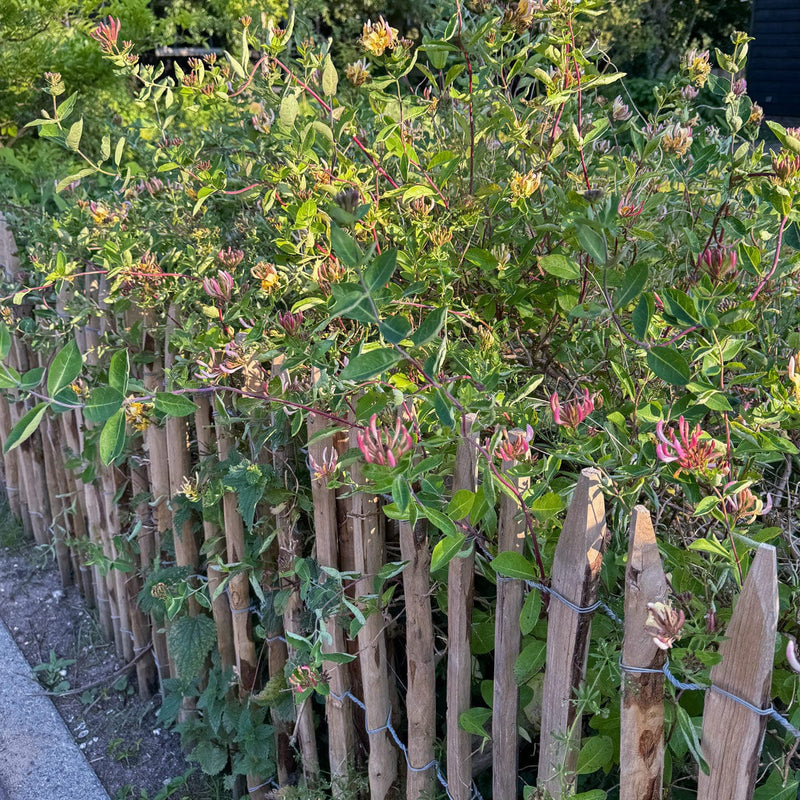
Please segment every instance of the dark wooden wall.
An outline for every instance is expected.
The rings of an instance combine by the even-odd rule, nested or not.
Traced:
[[[753,99],[762,105],[768,117],[800,117],[800,0],[754,0],[750,34],[756,38],[751,44],[750,57],[747,70],[748,92]]]

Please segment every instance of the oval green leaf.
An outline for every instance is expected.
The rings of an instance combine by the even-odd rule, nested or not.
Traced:
[[[690,381],[690,370],[688,362],[678,351],[664,346],[654,346],[647,352],[647,364],[655,375],[671,385],[684,386]]]
[[[121,408],[111,416],[106,422],[100,434],[99,441],[99,452],[101,459],[105,465],[109,465],[114,461],[122,454],[125,443],[125,415]]]
[[[39,425],[43,416],[50,403],[41,402],[28,411],[14,426],[9,433],[3,451],[6,453],[12,450],[28,439],[35,431]]]
[[[199,407],[185,396],[163,392],[156,394],[155,401],[155,407],[156,411],[172,417],[182,417],[193,413]]]

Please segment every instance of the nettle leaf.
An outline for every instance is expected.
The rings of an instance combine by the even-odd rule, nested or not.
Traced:
[[[627,306],[641,294],[648,280],[648,266],[644,263],[640,262],[632,266],[626,273],[624,281],[614,296],[614,305],[615,309],[625,308]]]
[[[197,762],[204,773],[210,776],[218,775],[226,767],[228,760],[228,753],[227,748],[216,744],[207,738],[198,743],[187,757],[189,761]]]
[[[47,375],[47,393],[52,397],[58,394],[65,386],[69,386],[81,373],[81,367],[83,367],[83,359],[74,339],[58,352],[50,365]]]
[[[130,366],[128,349],[123,349],[118,351],[112,356],[109,369],[109,385],[124,396],[127,391]]]
[[[28,411],[16,424],[10,431],[4,446],[3,452],[6,453],[14,449],[28,439],[35,431],[38,427],[45,412],[49,406],[49,403],[41,402]]]
[[[381,374],[401,360],[402,356],[392,348],[378,348],[357,355],[351,358],[340,374],[340,379],[358,382],[365,381]]]
[[[173,656],[179,677],[183,680],[189,680],[197,676],[200,672],[207,656],[216,642],[216,626],[210,617],[200,614],[195,616],[181,616],[171,623],[168,634],[169,653]]]
[[[262,499],[266,486],[266,477],[259,466],[246,461],[242,461],[231,468],[224,479],[225,487],[236,492],[240,514],[248,528],[253,525],[257,505]]]
[[[576,771],[578,775],[584,775],[593,773],[610,763],[613,758],[614,748],[611,738],[607,736],[593,736],[585,740],[578,755]]]
[[[521,553],[510,551],[498,553],[497,557],[492,560],[491,565],[497,574],[510,578],[528,580],[537,580],[538,574],[533,564],[526,559]]]
[[[104,422],[122,407],[124,398],[121,392],[117,389],[110,386],[101,386],[93,389],[84,410],[84,415],[89,422],[98,423]]]
[[[186,396],[164,392],[156,393],[155,402],[155,409],[160,412],[168,416],[177,417],[182,417],[193,413],[199,407]]]
[[[106,421],[100,434],[99,441],[99,452],[101,459],[105,465],[109,465],[113,462],[122,454],[125,443],[125,417],[123,409],[119,409]]]
[[[678,351],[668,347],[660,346],[654,346],[647,351],[647,364],[655,375],[671,385],[684,386],[690,381],[690,367],[686,360]]]

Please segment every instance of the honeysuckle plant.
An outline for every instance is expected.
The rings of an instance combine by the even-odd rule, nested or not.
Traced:
[[[659,640],[670,646],[683,625],[672,659],[701,670],[711,665],[717,624],[707,627],[707,614],[724,621],[755,542],[781,540],[774,524],[798,455],[798,315],[800,136],[773,123],[771,146],[760,137],[763,114],[741,84],[749,37],[736,33],[729,53],[689,53],[681,72],[655,92],[656,111],[644,117],[627,96],[624,80],[591,39],[591,20],[604,9],[598,0],[522,2],[507,9],[457,6],[451,18],[430,24],[416,43],[381,19],[363,25],[361,62],[336,66],[325,43],[296,39],[292,28],[243,20],[240,51],[220,59],[209,55],[170,75],[137,59],[135,43],[123,42],[125,19],[104,21],[93,34],[107,59],[136,86],[137,123],[101,141],[99,161],[84,153],[72,94],[31,125],[81,158],[85,166],[58,183],[69,210],[34,230],[18,225],[28,244],[24,272],[7,286],[0,351],[7,356],[12,332],[46,352],[58,349],[47,370],[19,375],[5,365],[0,385],[35,400],[5,443],[8,450],[29,437],[44,415],[80,405],[88,422],[84,463],[123,463],[138,435],[172,415],[190,415],[201,393],[249,422],[230,422],[243,447],[222,483],[247,494],[250,564],[256,570],[271,523],[255,514],[258,500],[271,490],[268,475],[249,459],[262,443],[303,439],[307,415],[316,409],[343,431],[355,428],[358,447],[294,465],[307,487],[312,479],[386,495],[386,516],[432,523],[434,580],[444,581],[448,561],[475,547],[479,573],[493,583],[498,493],[511,492],[525,514],[529,576],[546,578],[566,502],[580,467],[597,465],[614,500],[614,540],[603,580],[607,595],[618,594],[627,513],[642,497],[655,508],[678,605],[652,610]],[[454,457],[472,414],[481,480],[478,491],[451,492]],[[175,357],[162,391],[146,391],[139,369],[167,346]],[[97,364],[85,361],[73,332],[103,320]],[[491,603],[479,603],[474,616],[478,670],[493,626]],[[291,689],[305,697],[317,688],[320,664],[310,660],[292,672]],[[219,498],[220,477],[191,477],[193,493]],[[500,465],[508,461],[531,481],[524,494],[515,493]],[[792,581],[781,624],[790,625],[798,594]],[[523,644],[543,638],[529,608]],[[778,697],[788,703],[793,682],[778,670]],[[610,704],[617,695],[610,672],[600,689]],[[362,462],[364,483],[355,486],[349,468]],[[533,674],[520,677],[532,697]],[[591,723],[605,729],[601,709]]]

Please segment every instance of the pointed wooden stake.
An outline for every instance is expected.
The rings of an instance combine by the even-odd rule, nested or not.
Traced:
[[[664,674],[630,672],[623,669],[622,676],[620,763],[620,800],[660,800],[662,793],[664,743]],[[648,613],[647,603],[665,601],[667,597],[667,584],[650,516],[646,508],[637,505],[632,514],[625,588],[625,627],[622,657],[622,665],[648,669],[661,669],[666,656],[645,630]]]
[[[719,648],[723,659],[711,668],[711,684],[742,699],[761,709],[769,706],[778,614],[778,591],[776,553],[774,546],[762,544],[756,553],[726,631],[726,639]],[[757,775],[760,754],[767,720],[717,691],[709,690],[706,694],[703,719],[702,752],[710,770],[708,775],[700,771],[698,782],[698,800],[750,800]]]
[[[546,667],[543,688],[543,698],[538,781],[555,800],[573,792],[581,726],[574,702],[574,692],[584,679],[586,667],[592,614],[579,613],[552,596],[549,604]],[[576,606],[586,607],[594,602],[607,537],[604,500],[600,485],[600,474],[597,469],[582,469],[555,551],[551,587]]]

